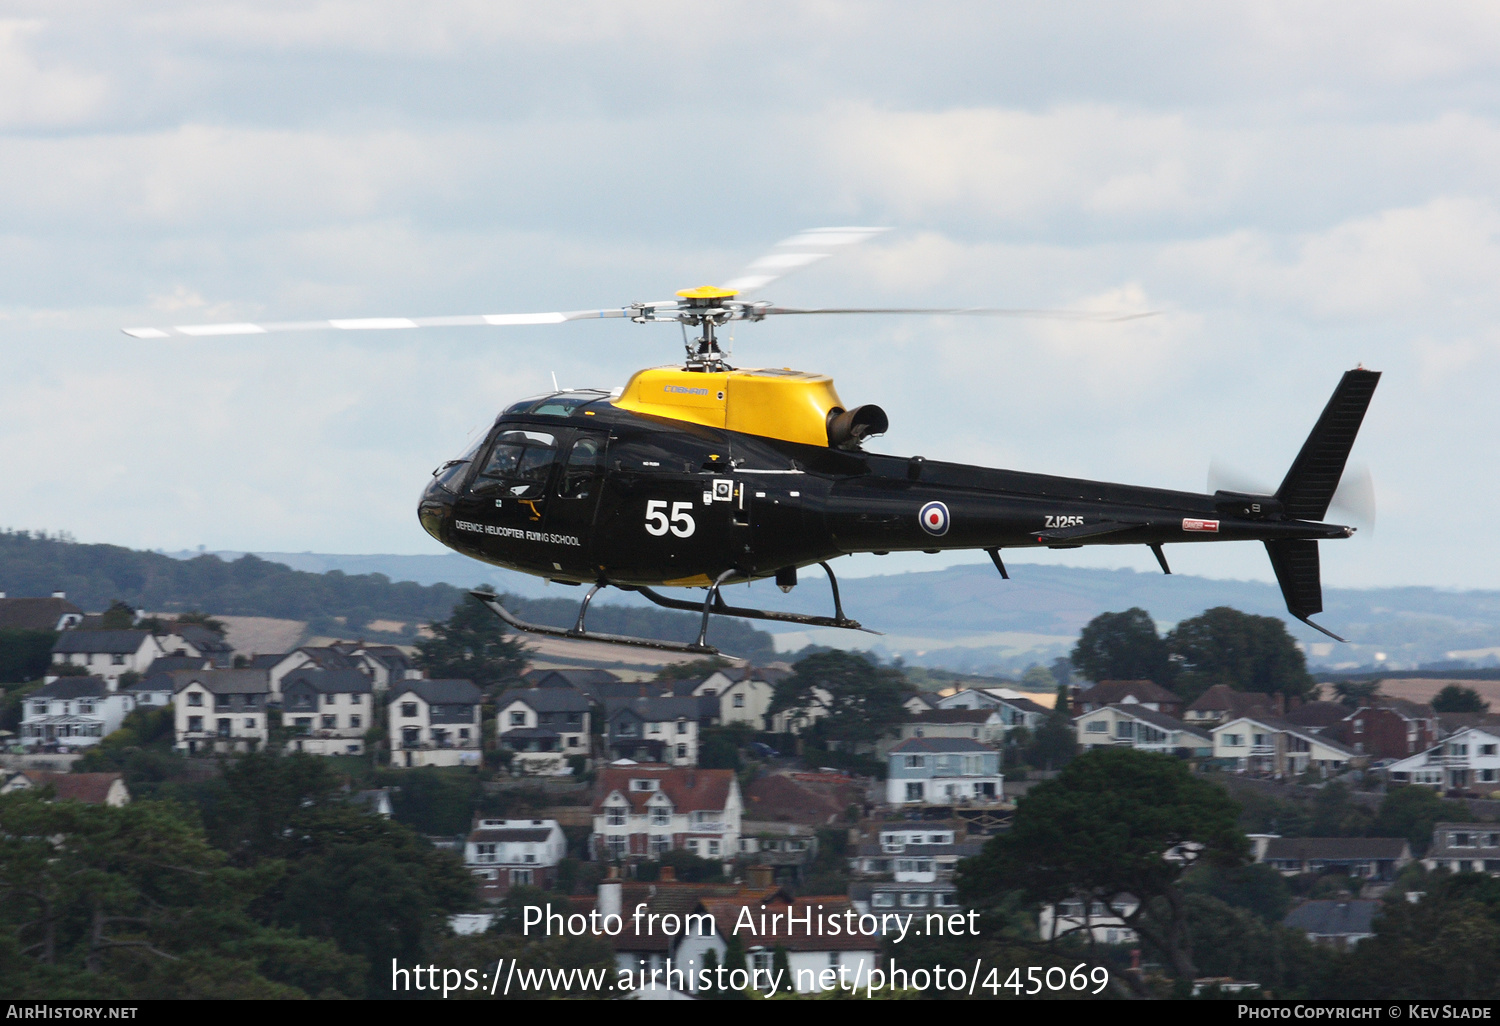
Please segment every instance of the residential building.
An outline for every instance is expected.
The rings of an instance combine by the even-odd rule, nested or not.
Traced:
[[[148,631],[132,630],[82,630],[74,629],[62,632],[52,647],[52,661],[54,665],[69,664],[85,668],[89,673],[103,678],[111,691],[116,689],[121,675],[128,672],[143,674],[155,659],[166,654],[159,639]]]
[[[461,679],[407,680],[390,689],[387,709],[392,765],[402,767],[477,765],[481,763],[481,692],[471,681]]]
[[[1282,778],[1315,771],[1325,777],[1342,771],[1353,762],[1364,763],[1363,756],[1331,738],[1282,720],[1264,716],[1242,716],[1213,727],[1213,756],[1239,772]]]
[[[1139,750],[1190,758],[1206,758],[1212,754],[1213,744],[1212,737],[1201,729],[1137,703],[1105,706],[1077,717],[1074,721],[1078,744],[1084,749],[1115,746],[1128,746]]]
[[[1438,740],[1438,716],[1428,705],[1382,696],[1371,696],[1354,711],[1346,714],[1338,725],[1327,732],[1357,752],[1376,758],[1403,759],[1432,747]]]
[[[1441,790],[1476,791],[1485,795],[1500,788],[1500,728],[1488,729],[1473,727],[1463,729],[1423,752],[1398,761],[1387,767],[1388,779],[1394,783],[1419,784]]]
[[[1137,942],[1137,934],[1127,923],[1125,917],[1134,915],[1140,902],[1132,896],[1121,896],[1115,909],[1101,900],[1080,897],[1055,904],[1043,904],[1039,910],[1038,923],[1039,937],[1046,942],[1070,934],[1091,934],[1094,943],[1115,944],[1132,944]]]
[[[155,659],[143,673],[142,677],[149,677],[177,670],[202,671],[215,668],[212,659],[205,657],[197,657],[185,655],[167,655]]]
[[[559,687],[579,690],[593,702],[602,703],[606,695],[597,691],[598,687],[623,684],[622,680],[617,674],[601,669],[566,668],[529,669],[520,676],[530,687],[540,688]]]
[[[90,747],[118,728],[136,705],[132,694],[110,691],[103,679],[97,676],[59,678],[35,690],[23,700],[20,742],[27,748],[62,746],[72,749]]]
[[[738,855],[770,871],[770,883],[781,885],[796,886],[802,882],[805,872],[817,858],[818,840],[815,829],[797,823],[765,821],[742,820]]]
[[[797,735],[808,729],[818,720],[829,715],[833,700],[831,693],[821,687],[813,686],[807,701],[798,706],[784,709],[770,714],[769,729],[773,733]]]
[[[54,800],[120,807],[132,800],[121,773],[62,773],[33,770],[26,770],[11,774],[0,789],[0,794],[21,790],[42,790],[51,789]]]
[[[785,951],[792,985],[799,994],[835,990],[841,981],[852,987],[856,979],[868,980],[878,963],[883,937],[825,931],[822,926],[833,918],[844,920],[854,905],[843,895],[789,897],[782,891],[764,900],[742,897],[702,899],[698,908],[712,917],[713,930],[707,935],[687,934],[676,947],[676,960],[681,964],[702,966],[710,950],[722,965],[730,937],[738,936],[746,951],[746,965],[758,990],[770,988],[776,949]],[[742,927],[737,935],[734,928],[744,914],[750,914],[758,924],[763,913],[770,931],[749,936]]]
[[[268,711],[270,688],[266,672],[249,669],[216,669],[205,671],[173,671],[171,675],[177,685],[174,700],[177,749],[193,753],[256,751],[269,740]]]
[[[527,775],[565,775],[572,772],[568,760],[570,756],[587,757],[590,753],[590,703],[582,693],[572,688],[551,687],[511,690],[502,694],[498,702],[496,729],[499,743],[514,753],[511,764],[511,771]]]
[[[902,704],[908,714],[914,717],[938,707],[939,698],[935,693],[918,691],[909,693],[903,700]]]
[[[1340,740],[1336,729],[1350,712],[1349,707],[1339,702],[1314,701],[1294,706],[1281,718],[1295,725],[1319,734],[1328,734],[1333,730],[1332,736]],[[1260,715],[1269,715],[1263,709]]]
[[[1180,696],[1149,680],[1133,680],[1129,681],[1101,681],[1087,688],[1078,690],[1073,700],[1074,716],[1109,705],[1138,703],[1158,712],[1164,713],[1174,718],[1181,718],[1183,705]]]
[[[1481,872],[1500,876],[1500,825],[1494,822],[1480,823],[1441,822],[1434,825],[1432,843],[1422,861],[1427,870],[1442,868],[1455,872]]]
[[[696,697],[637,697],[629,699],[610,699],[605,702],[607,720],[606,741],[611,759],[631,759],[639,762],[662,763],[677,766],[693,766],[697,765],[700,721],[700,702]]]
[[[916,737],[933,737],[966,738],[988,744],[1002,742],[1007,732],[1007,726],[1002,716],[1001,707],[971,709],[961,708],[926,710],[899,724],[897,742]]]
[[[1218,683],[1210,687],[1187,706],[1183,714],[1183,721],[1201,729],[1207,728],[1237,717],[1257,714],[1265,716],[1277,715],[1277,710],[1272,707],[1272,696],[1264,693],[1240,691]]]
[[[370,679],[376,693],[383,693],[393,685],[405,680],[422,679],[425,674],[412,662],[412,657],[400,648],[389,645],[361,645],[352,653],[360,664],[360,668]]]
[[[791,674],[783,670],[748,667],[722,667],[691,687],[687,693],[697,697],[717,698],[715,720],[721,724],[745,723],[757,731],[766,731],[767,715],[773,697],[776,684]]]
[[[958,861],[979,854],[983,842],[968,840],[965,824],[951,821],[881,823],[858,843],[850,860],[850,869],[857,874],[890,876],[896,883],[930,883],[952,879]]]
[[[200,624],[175,622],[168,623],[165,633],[158,636],[164,650],[170,656],[183,656],[209,660],[214,668],[229,668],[233,664],[234,648],[220,635]]]
[[[698,912],[700,902],[707,897],[739,897],[763,899],[782,892],[769,886],[759,890],[730,883],[677,882],[670,866],[661,866],[659,880],[652,882],[638,882],[611,878],[600,883],[596,894],[562,899],[571,913],[587,915],[596,909],[601,917],[620,916],[622,929],[619,933],[605,938],[614,950],[617,968],[635,973],[656,970],[664,974],[669,957],[675,968],[686,968],[676,953],[682,934],[669,933],[660,927],[661,916],[674,915],[679,923],[688,915]],[[663,997],[664,977],[658,974],[656,991],[636,992],[644,996]],[[643,914],[639,921],[634,917],[637,910]],[[643,927],[638,933],[637,923]]]
[[[957,909],[956,884],[950,877],[929,882],[884,880],[870,881],[858,880],[850,883],[848,890],[852,903],[861,914],[873,913],[877,915],[889,912],[922,914],[927,911],[948,912]]]
[[[615,861],[633,858],[654,858],[669,850],[684,850],[709,859],[732,859],[738,854],[743,804],[738,783],[733,770],[684,768],[640,764],[607,766],[597,771],[591,842],[593,857]]]
[[[1359,879],[1389,881],[1412,860],[1409,843],[1403,838],[1288,838],[1262,834],[1255,842],[1255,861],[1265,863],[1286,876],[1337,871]]]
[[[373,724],[373,682],[357,670],[322,670],[304,666],[286,675],[282,681],[282,726],[296,731],[288,746],[291,750],[316,755],[362,755],[365,751],[364,736]]]
[[[1304,933],[1310,941],[1340,949],[1347,949],[1375,935],[1374,920],[1381,907],[1381,901],[1366,899],[1337,899],[1333,900],[1309,900],[1292,909],[1283,919],[1283,926]]]
[[[842,774],[802,772],[783,770],[762,775],[747,785],[744,795],[746,815],[753,820],[764,822],[796,823],[811,827],[830,826],[845,818],[852,809],[860,811],[868,802],[868,780]]]
[[[567,851],[566,839],[558,822],[552,819],[479,819],[466,840],[464,852],[465,865],[480,881],[481,896],[488,900],[499,900],[514,886],[522,885],[548,887],[554,882],[555,868]]]
[[[84,611],[67,600],[65,592],[54,592],[51,597],[8,597],[0,591],[0,630],[64,631],[77,626],[84,619]]]
[[[910,738],[893,747],[888,755],[887,802],[892,805],[911,804],[945,804],[999,801],[1003,796],[1003,776],[1000,771],[999,753],[972,739],[950,738]]]
[[[119,689],[118,693],[130,696],[133,700],[136,708],[151,707],[163,707],[171,704],[174,698],[177,684],[172,671],[154,672],[156,667],[166,663],[177,661],[169,657],[156,660],[152,665],[153,671],[140,680]],[[206,665],[189,668],[178,668],[190,673],[210,668]]]
[[[961,710],[993,709],[998,712],[1007,732],[1016,727],[1023,727],[1034,731],[1046,717],[1050,710],[1012,689],[995,687],[962,689],[952,694],[937,699],[936,706],[942,710]]]

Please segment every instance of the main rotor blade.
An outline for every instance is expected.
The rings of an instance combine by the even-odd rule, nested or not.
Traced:
[[[842,247],[857,244],[891,229],[882,227],[861,227],[848,226],[809,229],[780,242],[771,251],[750,264],[739,276],[724,283],[721,287],[744,295],[757,290],[790,273],[826,258]]]
[[[628,307],[582,311],[454,316],[417,318],[398,318],[390,317],[266,323],[228,323],[176,326],[168,328],[143,327],[122,329],[126,335],[141,339],[154,339],[178,336],[203,337],[325,330],[387,330],[436,327],[548,325],[583,319],[624,318],[629,316]]]
[[[1161,311],[1127,312],[1105,312],[1015,308],[802,308],[768,307],[762,311],[765,315],[859,314],[956,315],[967,315],[1060,320],[1090,322],[1120,322],[1157,316]]]

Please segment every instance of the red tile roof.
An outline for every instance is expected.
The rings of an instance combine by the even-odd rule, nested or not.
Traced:
[[[40,771],[26,771],[25,775],[37,788],[52,787],[58,800],[76,801],[88,804],[104,804],[115,781],[123,779],[121,773],[59,773]]]
[[[602,812],[605,800],[615,791],[626,798],[634,812],[644,812],[654,791],[634,791],[629,788],[631,779],[653,779],[659,781],[659,788],[672,802],[675,812],[722,810],[727,806],[730,790],[736,781],[734,771],[726,769],[680,768],[646,764],[624,767],[609,766],[600,770],[597,777],[593,807],[595,813]]]

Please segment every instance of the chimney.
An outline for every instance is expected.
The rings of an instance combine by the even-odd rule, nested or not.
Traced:
[[[771,890],[774,886],[772,867],[762,865],[748,867],[746,874],[748,887],[757,890]]]
[[[601,918],[611,915],[619,916],[621,912],[622,896],[622,884],[617,880],[608,880],[598,885],[597,898],[597,910]]]
[[[54,591],[51,597],[58,599],[66,599],[66,591]]]
[[[668,865],[662,865],[659,870],[659,881],[663,883],[676,883],[675,872],[675,867]]]
[[[1286,711],[1285,706],[1285,696],[1282,692],[1277,692],[1272,694],[1272,705],[1275,715],[1280,716],[1284,716]]]

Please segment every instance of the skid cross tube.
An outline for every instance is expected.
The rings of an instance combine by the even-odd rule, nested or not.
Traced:
[[[659,606],[691,612],[706,612],[744,618],[796,623],[805,625],[857,630],[878,635],[883,633],[862,626],[859,622],[845,616],[835,574],[826,562],[818,562],[829,578],[835,606],[835,617],[769,611],[751,608],[730,606],[724,603],[718,589],[730,574],[722,575],[710,589],[710,596],[702,603],[670,598],[661,594],[646,586],[621,586],[623,590],[634,590]]]

